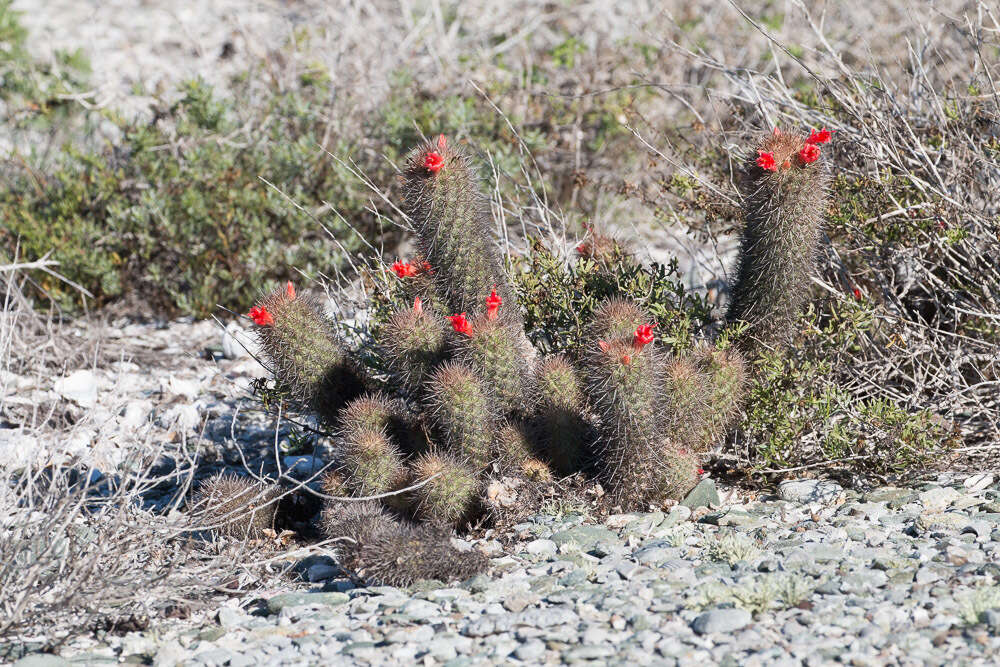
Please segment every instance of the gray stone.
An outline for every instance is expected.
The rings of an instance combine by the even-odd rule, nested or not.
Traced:
[[[57,655],[45,654],[34,654],[23,657],[14,663],[14,667],[68,667],[72,664],[67,660]]]
[[[681,502],[680,504],[690,509],[695,509],[699,507],[718,507],[722,503],[714,481],[710,479],[702,479],[696,486]]]
[[[525,548],[527,553],[538,556],[550,556],[555,554],[557,550],[557,543],[549,539],[537,539],[528,543]]]
[[[783,500],[800,504],[819,503],[827,505],[834,504],[840,501],[845,497],[843,488],[838,484],[829,480],[804,479],[800,480],[788,480],[779,484],[779,495]]]
[[[266,601],[269,613],[276,614],[286,607],[308,605],[338,606],[349,601],[349,596],[341,592],[332,592],[328,593],[288,593],[275,596]]]
[[[549,538],[558,546],[575,544],[583,551],[590,551],[599,543],[603,542],[610,543],[619,543],[618,535],[612,531],[602,526],[585,524],[555,533]]]
[[[525,642],[514,651],[514,656],[520,660],[531,663],[534,662],[540,662],[546,652],[546,648],[543,642],[536,639],[532,639]]]
[[[714,609],[700,614],[691,624],[691,628],[697,633],[701,635],[717,633],[729,633],[743,628],[752,622],[752,615],[744,609],[732,608],[730,609]]]

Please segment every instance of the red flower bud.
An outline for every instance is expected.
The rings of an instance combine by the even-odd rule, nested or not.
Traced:
[[[249,310],[249,316],[257,326],[269,326],[274,324],[273,316],[269,313],[265,307],[255,306]]]
[[[609,344],[605,341],[599,339],[598,344],[599,346],[602,351],[603,352],[607,353],[610,348]]]
[[[755,163],[764,170],[773,171],[777,171],[777,167],[773,152],[758,151],[758,157]]]
[[[811,129],[809,137],[806,139],[806,143],[818,145],[830,141],[833,132],[824,127],[818,133],[815,129]]]
[[[502,299],[497,295],[494,287],[486,301],[487,310],[486,313],[488,319],[492,320],[496,319],[500,305],[502,305]]]
[[[424,160],[423,166],[429,171],[436,174],[444,166],[444,160],[440,153],[436,151],[428,152]]]
[[[855,299],[859,301],[862,299],[862,294],[859,288],[855,287],[853,290],[853,294]]]
[[[446,317],[452,324],[454,331],[470,336],[472,336],[472,329],[470,324],[466,318],[466,313],[464,313],[448,316]]]
[[[296,292],[293,283],[290,281],[288,281],[286,287],[286,295],[289,300],[296,300]]]
[[[647,344],[653,341],[655,337],[652,330],[655,325],[655,323],[651,325],[640,325],[635,331],[632,344],[636,349],[642,349]]]
[[[626,353],[621,358],[623,365],[629,365],[631,362],[631,355]]]
[[[808,163],[815,162],[820,157],[820,150],[818,146],[808,142],[799,152],[799,158],[804,163]]]
[[[418,314],[422,313],[422,299],[418,296],[414,298],[413,311]]]
[[[405,263],[397,259],[392,265],[392,270],[401,278],[412,277],[416,275],[416,266],[409,262]]]
[[[446,149],[447,140],[443,133],[439,135],[437,142],[438,148],[442,151]]]

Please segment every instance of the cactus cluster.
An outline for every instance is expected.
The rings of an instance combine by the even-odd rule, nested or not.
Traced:
[[[738,419],[747,370],[744,355],[753,347],[703,342],[683,353],[670,353],[656,341],[654,321],[638,302],[612,299],[597,307],[579,355],[541,357],[528,341],[514,292],[490,233],[490,213],[469,159],[442,137],[410,152],[403,171],[406,213],[416,232],[420,258],[392,264],[404,302],[379,330],[378,353],[391,377],[395,395],[380,394],[313,302],[288,286],[264,298],[251,312],[261,350],[281,386],[331,427],[339,447],[335,469],[324,481],[328,499],[321,524],[328,536],[343,539],[344,564],[368,580],[402,584],[421,577],[467,577],[486,565],[479,554],[456,551],[447,541],[448,532],[481,516],[490,502],[486,489],[505,476],[530,484],[577,473],[600,481],[612,506],[630,510],[685,495],[700,479],[699,457],[720,441]],[[778,132],[764,140],[748,174],[743,249],[728,319],[756,340],[776,340],[800,305],[817,239],[827,177],[808,148],[817,142]]]

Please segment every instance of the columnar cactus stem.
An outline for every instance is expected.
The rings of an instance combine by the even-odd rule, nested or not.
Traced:
[[[420,519],[441,525],[454,526],[468,515],[473,506],[479,486],[475,472],[452,456],[436,452],[430,452],[418,458],[412,465],[411,485],[429,479],[425,484],[411,491],[414,514]]]
[[[446,362],[432,375],[428,384],[428,400],[430,413],[439,433],[442,448],[464,459],[477,470],[483,469],[489,463],[498,421],[496,413],[487,391],[481,380],[471,368],[456,362]]]
[[[441,294],[452,313],[466,312],[475,318],[484,313],[484,301],[494,287],[504,300],[513,303],[513,292],[498,253],[492,241],[490,212],[488,202],[481,193],[479,181],[467,157],[442,137],[414,150],[408,157],[404,171],[405,211],[412,221],[422,252],[434,272],[437,293]],[[508,309],[502,319],[516,324],[519,318],[515,309]]]
[[[285,288],[278,290],[265,297],[250,312],[260,347],[281,387],[290,391],[295,398],[306,403],[329,423],[335,423],[336,415],[345,402],[361,394],[365,388],[363,373],[340,343],[332,325],[312,299],[296,294],[291,282]]]
[[[453,345],[455,359],[476,371],[490,391],[497,408],[502,413],[524,414],[530,411],[535,397],[531,364],[521,354],[520,339],[523,335],[522,331],[502,322],[499,318],[493,320],[483,317],[469,327],[468,333],[458,334]]]
[[[748,328],[737,342],[744,349],[787,342],[791,336],[794,321],[807,297],[811,275],[814,271],[821,226],[829,190],[829,176],[822,163],[817,161],[820,155],[818,144],[829,140],[829,132],[813,133],[809,138],[777,131],[763,139],[747,161],[741,187],[744,197],[744,225],[739,265],[727,317],[730,322],[747,324]]]
[[[747,373],[745,360],[738,350],[731,348],[721,349],[713,345],[704,344],[694,348],[693,359],[698,365],[706,384],[708,406],[706,428],[706,439],[710,445],[726,434],[735,424],[739,417],[746,388]]]

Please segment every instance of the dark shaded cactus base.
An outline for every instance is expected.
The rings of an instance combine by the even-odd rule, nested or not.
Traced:
[[[406,302],[381,326],[377,347],[392,379],[393,395],[367,394],[363,369],[310,299],[298,296],[291,285],[268,296],[251,312],[263,353],[277,379],[334,431],[339,449],[333,472],[323,482],[328,498],[320,521],[325,534],[338,540],[343,564],[364,580],[403,586],[421,578],[460,579],[484,570],[487,561],[479,552],[459,552],[447,540],[452,530],[486,520],[501,522],[535,511],[547,498],[558,502],[571,486],[575,498],[604,503],[606,510],[641,510],[685,495],[700,479],[700,456],[718,444],[739,418],[747,371],[743,354],[753,346],[721,347],[705,342],[679,355],[668,354],[655,340],[654,322],[639,303],[615,298],[597,306],[579,355],[541,358],[528,342],[511,285],[491,237],[492,219],[469,160],[442,138],[412,151],[403,170],[406,212],[416,231],[421,260],[392,264]],[[787,325],[801,303],[816,241],[825,180],[806,139],[776,134],[762,143],[760,165],[766,148],[789,166],[750,168],[746,228],[730,317],[761,341]],[[588,261],[612,257],[618,250],[593,238]]]

